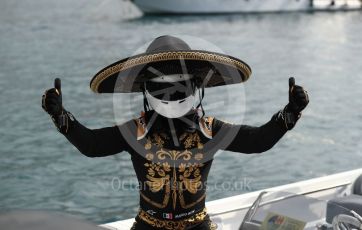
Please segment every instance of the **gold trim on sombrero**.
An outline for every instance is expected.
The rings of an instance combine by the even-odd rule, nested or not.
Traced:
[[[131,68],[136,66],[153,62],[163,61],[184,59],[185,60],[189,60],[206,61],[218,63],[235,67],[243,73],[247,80],[251,74],[251,70],[248,66],[241,62],[232,58],[213,53],[209,53],[198,51],[176,51],[172,52],[165,52],[145,55],[129,59],[123,62],[117,64],[108,68],[97,74],[91,84],[91,88],[93,92],[98,92],[99,85],[106,79],[111,76],[117,73]]]

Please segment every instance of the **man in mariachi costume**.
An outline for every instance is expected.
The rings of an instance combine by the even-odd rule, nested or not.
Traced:
[[[144,111],[138,119],[131,120],[121,125],[93,130],[85,127],[76,120],[71,113],[63,108],[59,82],[54,88],[47,90],[43,96],[42,106],[49,114],[60,132],[83,154],[89,157],[104,157],[126,151],[130,153],[134,169],[140,184],[140,207],[132,229],[217,229],[216,225],[210,220],[205,207],[206,190],[205,186],[214,155],[218,149],[243,153],[260,153],[268,150],[277,143],[286,132],[294,127],[302,112],[309,102],[307,92],[301,87],[294,84],[293,79],[290,79],[289,93],[289,103],[265,124],[259,127],[230,124],[213,117],[206,116],[202,107],[202,100],[204,96],[204,88],[214,87],[245,82],[251,76],[251,69],[247,64],[236,58],[222,54],[200,50],[192,50],[187,43],[178,38],[170,36],[162,36],[154,40],[144,53],[121,60],[105,68],[95,75],[90,84],[91,89],[97,93],[124,93],[141,92],[144,97]]]

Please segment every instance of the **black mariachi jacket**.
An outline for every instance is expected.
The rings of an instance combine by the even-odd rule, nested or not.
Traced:
[[[281,123],[276,115],[267,123],[259,127],[229,124],[212,117],[200,117],[197,112],[193,112],[180,119],[167,119],[151,111],[137,119],[124,123],[123,125],[92,130],[85,127],[75,120],[71,122],[69,131],[64,135],[81,153],[89,157],[102,157],[116,154],[125,151],[129,152],[140,186],[140,208],[157,218],[177,220],[186,218],[200,211],[205,207],[206,183],[213,157],[217,150],[225,150],[243,153],[259,153],[269,150],[288,131]]]

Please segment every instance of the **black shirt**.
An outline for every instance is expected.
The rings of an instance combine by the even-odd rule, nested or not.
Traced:
[[[267,123],[259,127],[232,124],[224,122],[212,117],[201,117],[195,111],[180,119],[167,119],[151,111],[145,114],[138,119],[128,121],[122,125],[92,130],[85,127],[75,120],[72,123],[66,137],[81,153],[89,157],[103,157],[116,154],[125,151],[129,153],[140,185],[140,208],[157,218],[176,220],[186,218],[200,211],[205,207],[206,185],[208,175],[216,150],[224,150],[243,153],[259,153],[269,150],[288,131],[274,117]]]

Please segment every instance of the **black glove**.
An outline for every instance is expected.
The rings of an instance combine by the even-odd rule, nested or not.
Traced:
[[[292,76],[289,80],[289,104],[287,105],[287,109],[289,112],[293,112],[294,114],[298,115],[305,109],[309,102],[309,99],[307,91],[304,90],[303,87],[296,85],[295,84],[295,80]]]
[[[67,133],[69,128],[70,119],[68,118],[72,117],[70,113],[65,110],[62,105],[62,103],[61,82],[59,78],[56,78],[54,82],[54,88],[45,91],[44,95],[42,97],[42,107],[51,117],[58,130],[62,133]]]
[[[301,115],[302,110],[304,110],[308,104],[309,102],[309,98],[307,92],[301,86],[295,85],[295,80],[292,76],[290,79],[289,77],[289,102],[285,108],[275,115],[275,120],[288,130],[291,130],[299,119]]]
[[[45,91],[44,95],[42,97],[42,108],[51,116],[57,116],[61,115],[63,111],[62,102],[61,88],[59,79],[55,79],[54,86],[54,88],[49,89]]]

